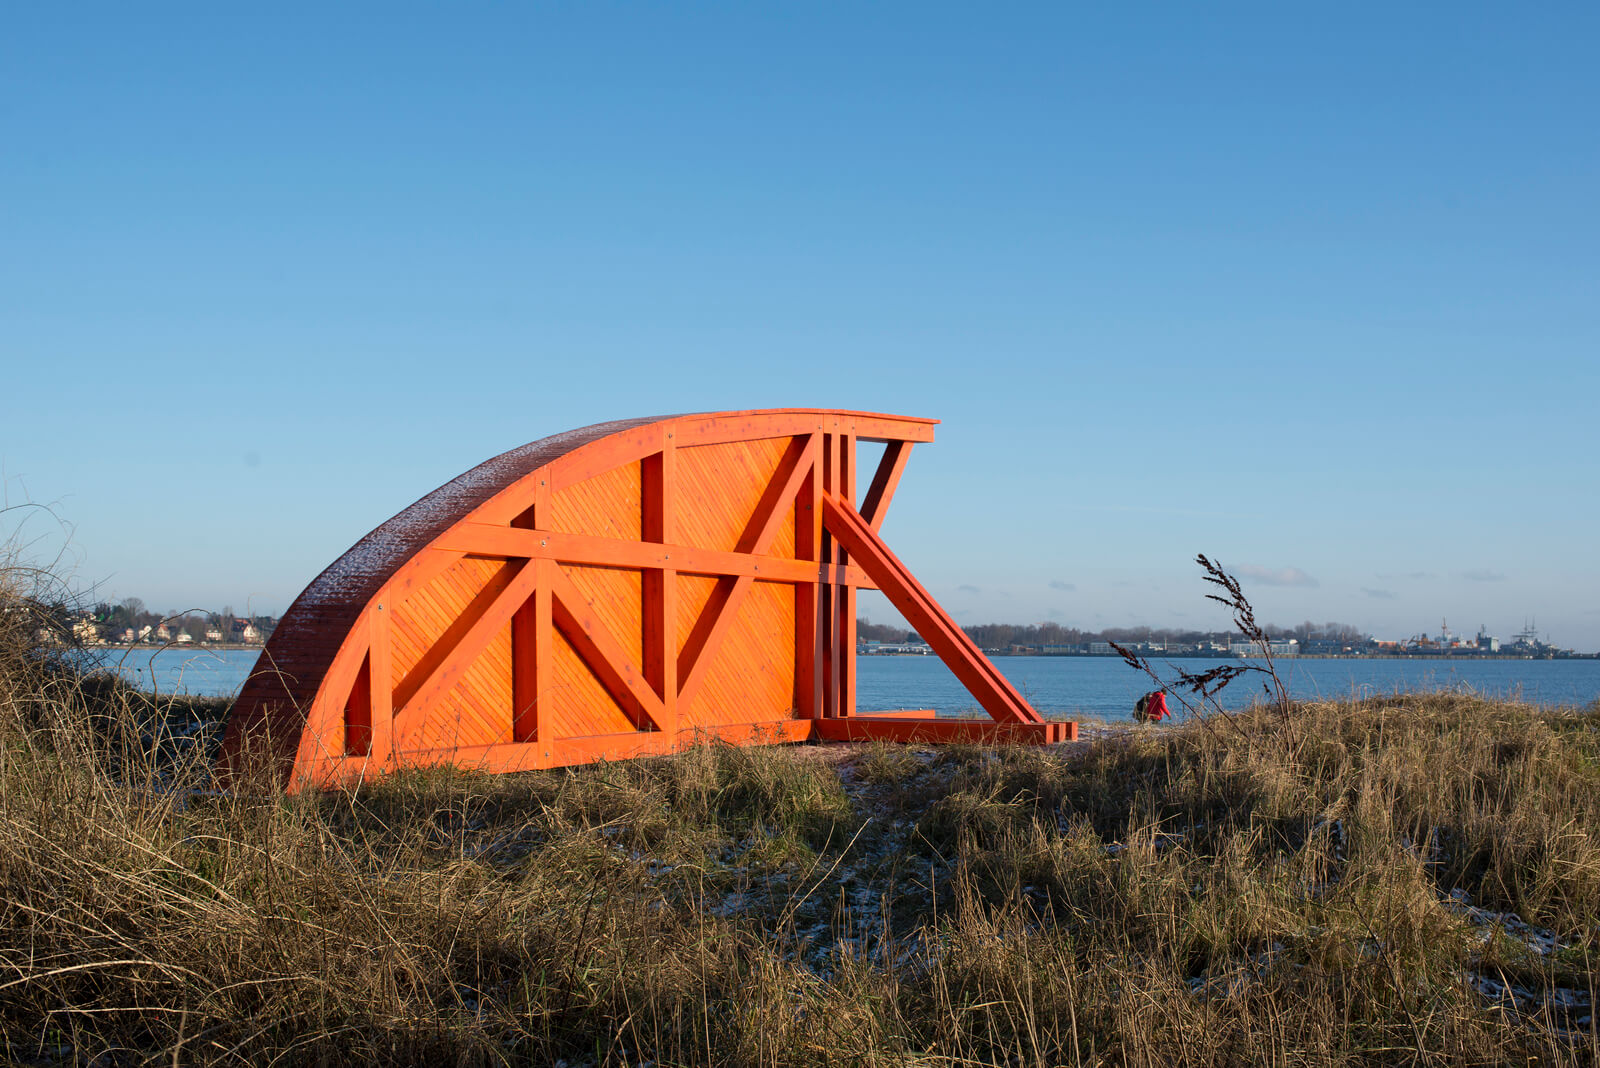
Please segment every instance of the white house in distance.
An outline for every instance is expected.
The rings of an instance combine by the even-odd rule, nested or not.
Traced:
[[[1275,657],[1292,657],[1298,655],[1299,644],[1297,639],[1272,640],[1268,643],[1271,655]],[[1259,647],[1255,642],[1243,639],[1235,639],[1230,642],[1229,654],[1240,657],[1247,657],[1261,654]]]

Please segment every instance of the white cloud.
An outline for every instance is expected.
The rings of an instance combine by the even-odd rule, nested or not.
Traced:
[[[1505,580],[1505,575],[1487,568],[1478,568],[1461,572],[1460,577],[1469,581],[1482,582],[1497,582]]]
[[[1251,579],[1264,585],[1281,586],[1318,587],[1318,581],[1302,570],[1294,567],[1272,568],[1263,567],[1258,565],[1245,564],[1227,568],[1239,577]]]

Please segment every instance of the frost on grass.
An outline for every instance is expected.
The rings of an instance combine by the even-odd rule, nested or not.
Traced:
[[[93,822],[54,762],[1,796],[27,796],[2,843],[28,911],[15,913],[0,1013],[13,1034],[45,1035],[70,1022],[70,1044],[16,1053],[84,1063],[119,1040],[164,1055],[201,1032],[267,1062],[279,1040],[334,1054],[358,1040],[375,1056],[469,1063],[465,1050],[495,1048],[517,1063],[1088,1063],[1141,1063],[1173,1049],[1172,1063],[1252,1063],[1288,1051],[1297,1064],[1371,1063],[1371,1051],[1426,1050],[1419,1063],[1591,1063],[1600,870],[1600,752],[1589,714],[1561,715],[1449,696],[1310,707],[1290,726],[1274,712],[1241,714],[1230,728],[1128,729],[1053,748],[709,747],[666,758],[497,777],[439,769],[275,806],[223,795],[136,813],[124,837],[105,813],[125,810],[127,792],[107,787]],[[115,930],[55,919],[116,914]],[[265,987],[297,1001],[263,1001]]]

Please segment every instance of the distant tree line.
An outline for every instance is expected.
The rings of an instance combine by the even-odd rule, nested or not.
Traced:
[[[147,627],[153,630],[165,624],[170,635],[174,638],[180,633],[187,634],[196,642],[206,641],[210,635],[221,635],[210,640],[238,641],[246,624],[252,624],[263,635],[270,633],[276,624],[276,619],[269,616],[243,617],[236,615],[231,606],[225,606],[221,612],[193,610],[162,613],[150,610],[139,597],[131,597],[119,602],[102,602],[95,604],[92,613],[93,620],[106,640],[116,640],[130,629],[137,635]]]
[[[904,643],[911,635],[910,630],[879,624],[875,624],[864,618],[857,618],[857,641],[879,641],[893,644]]]
[[[1222,641],[1234,636],[1233,631],[1203,631],[1191,629],[1137,627],[1115,627],[1092,631],[1046,622],[1037,624],[1014,624],[992,623],[969,625],[962,628],[978,647],[1006,649],[1014,645],[1072,645],[1090,642],[1111,641],[1122,643],[1147,642],[1197,643],[1214,640]],[[1355,626],[1336,622],[1316,623],[1306,621],[1294,626],[1267,625],[1264,629],[1269,637],[1275,639],[1294,639],[1304,644],[1315,640],[1361,644],[1371,640],[1370,636]],[[872,623],[863,617],[857,621],[858,640],[903,643],[911,636],[910,630]]]

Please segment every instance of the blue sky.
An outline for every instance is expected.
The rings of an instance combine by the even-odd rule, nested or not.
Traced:
[[[37,5],[8,12],[0,39],[0,455],[7,500],[46,503],[71,530],[68,554],[80,582],[163,609],[230,605],[275,612],[365,531],[463,469],[525,441],[608,418],[698,410],[815,405],[938,417],[939,441],[915,452],[884,535],[959,620],[1217,626],[1192,559],[1200,550],[1241,571],[1264,619],[1350,621],[1387,638],[1450,627],[1509,635],[1531,615],[1558,645],[1600,649],[1596,397],[1600,389],[1600,154],[1595,5],[1465,5],[949,6],[919,5]],[[33,515],[19,537],[47,555],[61,536],[47,516]]]

